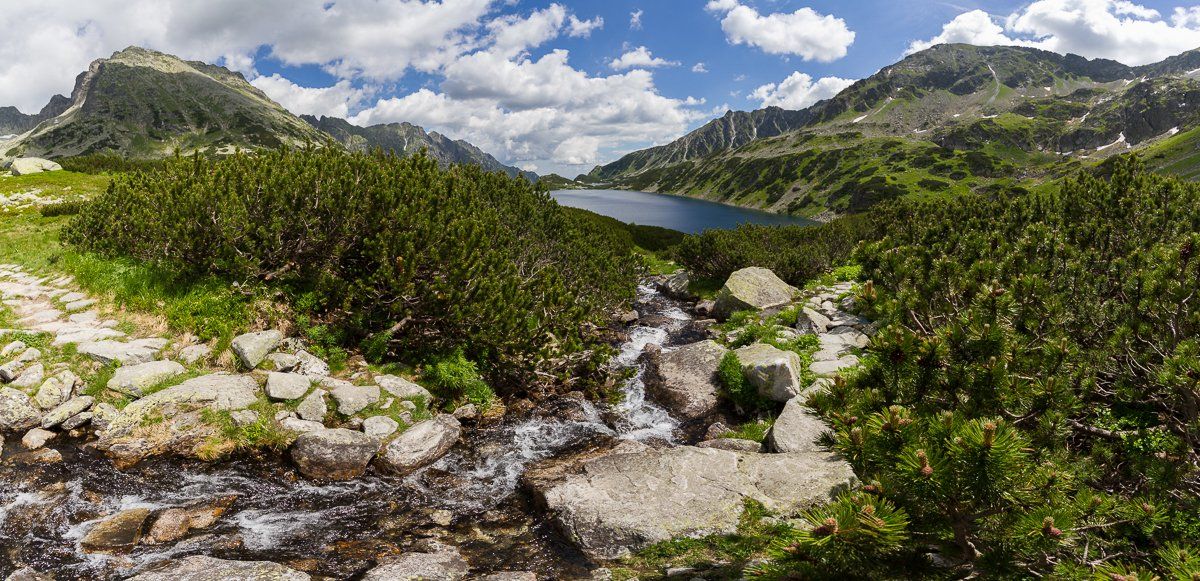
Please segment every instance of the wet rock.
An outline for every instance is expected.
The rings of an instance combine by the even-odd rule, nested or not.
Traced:
[[[428,400],[432,400],[432,394],[425,388],[415,383],[393,375],[382,375],[376,377],[375,380],[378,385],[389,393],[398,398],[403,399],[425,398]]]
[[[814,411],[803,404],[802,397],[797,397],[787,402],[779,416],[772,427],[768,436],[768,441],[772,449],[777,452],[818,452],[823,449],[817,443],[823,434],[829,431],[828,427],[817,415]]]
[[[757,267],[750,267],[733,272],[718,293],[713,314],[719,319],[728,318],[732,313],[742,310],[763,310],[781,307],[793,301],[799,291],[782,280],[769,269]]]
[[[61,453],[56,450],[49,448],[43,448],[36,450],[15,454],[9,459],[13,464],[29,466],[32,465],[45,465],[62,463],[63,459]]]
[[[639,314],[636,310],[630,309],[628,310],[618,311],[615,315],[615,319],[620,323],[624,325],[631,325],[637,323],[639,318]]]
[[[201,555],[195,555],[176,560],[172,560],[134,577],[129,581],[308,581],[310,576],[282,565],[264,561],[236,561],[220,559]]]
[[[338,412],[346,416],[352,416],[380,400],[380,386],[360,386],[349,384],[343,384],[331,389],[330,394],[336,403]]]
[[[192,365],[208,358],[212,352],[211,346],[201,344],[189,346],[181,349],[177,356],[178,360],[187,365]]]
[[[30,399],[24,392],[8,387],[2,387],[0,391],[0,432],[14,432],[26,430],[38,425],[41,415],[40,411],[33,405]]]
[[[330,372],[330,367],[325,361],[303,350],[299,350],[294,354],[297,360],[297,364],[294,372],[311,376],[327,376]]]
[[[667,296],[673,298],[680,300],[686,300],[693,297],[689,290],[690,280],[689,274],[685,271],[679,271],[669,276],[656,285],[658,291]]]
[[[302,474],[310,478],[325,480],[349,480],[361,476],[378,450],[379,445],[378,440],[361,432],[339,428],[302,433],[291,447],[290,454]]]
[[[453,416],[461,421],[473,421],[479,417],[479,412],[478,407],[474,404],[467,404],[454,409]]]
[[[40,572],[30,567],[24,567],[15,571],[6,577],[5,581],[55,581],[53,574]]]
[[[142,397],[146,390],[185,373],[186,369],[179,363],[174,361],[162,360],[127,366],[122,366],[117,369],[107,384],[108,389],[136,397]]]
[[[298,416],[304,420],[316,422],[323,422],[328,412],[328,407],[325,399],[326,391],[322,389],[316,389],[304,399],[297,409]]]
[[[265,358],[271,365],[269,366],[277,372],[284,373],[290,373],[294,371],[299,361],[297,357],[293,354],[285,353],[271,353]]]
[[[28,431],[21,440],[22,446],[29,450],[36,450],[42,448],[51,440],[55,438],[57,434],[53,432],[39,428],[35,428]]]
[[[234,338],[231,344],[231,349],[245,368],[254,369],[263,361],[265,357],[279,346],[283,339],[283,334],[275,330],[257,332],[244,334]]]
[[[109,340],[94,341],[79,343],[77,347],[78,353],[89,357],[106,365],[117,361],[123,365],[136,365],[158,359],[160,351],[167,345],[166,339],[154,338],[124,342]]]
[[[387,445],[376,461],[381,468],[399,475],[406,475],[437,460],[449,452],[461,435],[461,426],[457,419],[449,415],[441,415],[436,418],[415,424]]]
[[[237,495],[229,495],[212,502],[200,503],[181,508],[170,508],[160,513],[151,526],[147,535],[143,542],[147,544],[155,544],[172,543],[181,539],[191,531],[208,528],[217,522],[230,508],[237,499]]]
[[[305,396],[311,387],[312,382],[310,378],[304,375],[289,373],[270,372],[267,377],[265,389],[267,394],[271,399],[279,401],[299,399]]]
[[[123,553],[131,551],[142,538],[145,522],[152,512],[147,508],[136,508],[122,511],[95,524],[90,528],[82,540],[81,545],[86,552],[93,553]]]
[[[373,416],[365,419],[363,423],[363,432],[369,436],[377,438],[385,438],[396,432],[399,428],[399,423],[389,417],[380,415],[381,416]]]
[[[379,565],[365,574],[362,581],[454,581],[465,578],[469,570],[469,564],[454,548],[438,546],[430,552],[411,552],[383,560]]]
[[[714,411],[719,406],[719,394],[721,389],[717,375],[718,365],[728,350],[713,341],[707,340],[681,347],[668,352],[649,355],[645,381],[648,392],[676,415],[686,419],[692,419],[702,417]]]
[[[322,430],[326,427],[320,422],[304,420],[290,417],[280,420],[281,427],[287,430],[300,434]]]
[[[731,438],[716,438],[718,439],[707,440],[698,444],[697,447],[702,448],[709,448],[734,451],[747,452],[760,452],[762,449],[762,443],[750,440]]]
[[[71,371],[65,370],[53,376],[45,381],[38,390],[34,398],[34,403],[42,409],[47,410],[55,408],[70,399],[77,385],[81,383],[80,379]]]
[[[764,343],[756,343],[735,350],[741,364],[743,373],[749,383],[756,388],[760,396],[779,402],[785,402],[795,397],[802,389],[800,375],[803,363],[798,354],[792,351],[785,351]]]
[[[607,455],[584,464],[582,473],[568,475],[563,481],[547,489],[538,490],[561,529],[592,558],[611,559],[620,557],[654,543],[678,537],[696,537],[711,534],[730,534],[735,532],[747,498],[757,500],[772,510],[791,512],[831,500],[839,491],[853,485],[856,479],[848,463],[834,455],[819,453],[763,454],[687,447],[652,449],[640,453]]]

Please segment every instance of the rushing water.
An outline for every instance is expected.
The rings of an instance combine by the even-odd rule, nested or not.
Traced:
[[[585,209],[628,223],[665,227],[689,233],[694,233],[709,229],[729,229],[745,223],[771,225],[811,225],[816,223],[806,218],[744,208],[682,196],[622,190],[558,190],[550,193],[562,205]]]
[[[160,459],[121,473],[107,461],[80,450],[80,442],[58,443],[64,463],[33,469],[0,463],[0,579],[21,564],[56,573],[58,580],[124,578],[164,559],[204,553],[221,558],[275,561],[334,578],[351,578],[370,567],[377,555],[394,553],[430,538],[458,546],[477,571],[531,570],[548,579],[585,577],[589,566],[587,559],[565,540],[521,492],[520,478],[530,464],[606,439],[629,439],[667,446],[678,440],[678,422],[645,396],[639,357],[648,344],[670,347],[689,339],[690,317],[650,287],[639,287],[637,307],[645,324],[632,328],[611,366],[632,370],[619,403],[610,407],[568,397],[553,401],[524,417],[468,431],[465,441],[437,463],[404,479],[371,475],[346,483],[316,484],[299,478],[287,462],[273,455],[212,464]],[[238,496],[230,512],[214,526],[169,546],[139,546],[129,555],[87,554],[78,545],[90,526],[105,516],[130,508],[161,509],[231,496]]]

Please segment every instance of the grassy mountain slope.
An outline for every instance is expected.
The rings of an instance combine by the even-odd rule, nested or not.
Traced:
[[[679,193],[724,202],[822,218],[860,211],[882,200],[1031,185],[1117,153],[1175,143],[1160,165],[1191,166],[1192,141],[1173,139],[1200,125],[1192,103],[1200,102],[1200,83],[1196,79],[1200,54],[1194,51],[1143,67],[1019,47],[978,47],[967,45],[940,45],[910,56],[849,87],[835,97],[788,117],[801,124],[775,136],[764,136],[689,159],[670,159],[657,152],[675,151],[709,129],[707,125],[674,143],[633,153],[609,165],[596,168],[588,177],[615,187]]]
[[[453,140],[435,132],[427,132],[421,127],[408,123],[398,123],[382,124],[365,127],[356,126],[343,119],[331,117],[318,117],[303,115],[302,119],[319,130],[328,134],[353,152],[379,148],[402,155],[411,155],[423,150],[443,165],[458,163],[478,164],[488,171],[501,171],[511,176],[522,175],[535,183],[538,178],[536,174],[505,165],[477,147],[463,140]]]

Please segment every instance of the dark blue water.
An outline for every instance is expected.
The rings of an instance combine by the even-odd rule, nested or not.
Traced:
[[[558,190],[550,193],[552,197],[565,206],[581,208],[628,223],[666,227],[688,233],[694,233],[709,229],[729,229],[745,223],[769,225],[811,225],[817,223],[806,218],[777,214],[680,196],[632,191],[612,190]]]

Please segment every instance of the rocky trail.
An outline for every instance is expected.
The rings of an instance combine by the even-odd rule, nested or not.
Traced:
[[[561,579],[606,578],[605,561],[672,537],[734,531],[747,498],[784,513],[825,501],[855,481],[847,463],[816,445],[826,426],[802,404],[806,393],[857,362],[855,352],[865,346],[871,324],[851,314],[847,283],[808,296],[799,323],[784,335],[817,334],[821,346],[805,374],[795,353],[756,343],[736,349],[747,375],[764,396],[786,403],[765,444],[723,437],[729,407],[722,402],[714,371],[730,337],[689,313],[724,308],[774,309],[795,300],[797,291],[760,277],[748,283],[752,293],[731,293],[732,306],[668,298],[677,279],[639,288],[636,317],[611,365],[630,370],[617,403],[605,406],[571,394],[493,419],[464,407],[449,415],[428,410],[429,392],[404,378],[359,371],[337,378],[299,342],[271,330],[237,337],[227,357],[178,336],[143,336],[134,325],[106,316],[100,302],[74,289],[70,277],[31,273],[16,265],[0,265],[0,294],[16,322],[0,332],[0,431],[6,435],[0,468],[0,574],[13,579],[241,579],[256,575],[284,579],[377,579],[428,578]],[[221,436],[230,429],[274,429],[288,436],[287,452],[235,453]],[[801,376],[827,378],[800,386]]]

